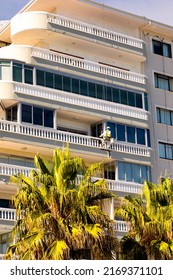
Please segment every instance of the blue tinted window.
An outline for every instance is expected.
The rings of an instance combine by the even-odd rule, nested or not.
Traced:
[[[32,106],[28,105],[22,104],[22,122],[32,123]]]
[[[118,179],[121,180],[125,180],[125,164],[121,162],[118,162]]]
[[[137,144],[145,145],[145,130],[141,128],[137,128]]]
[[[117,140],[121,141],[125,141],[125,126],[123,125],[117,124]]]
[[[134,143],[135,143],[135,129],[136,128],[132,127],[127,126],[127,142]]]
[[[116,137],[116,124],[114,123],[108,122],[107,125],[108,126],[110,127],[111,135],[111,137],[115,139]]]

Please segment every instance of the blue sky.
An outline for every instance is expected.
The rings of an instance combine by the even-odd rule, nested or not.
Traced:
[[[118,9],[127,11],[133,13],[137,15],[144,16],[150,19],[152,19],[173,26],[173,1],[171,0],[96,0],[94,1],[99,2],[106,5],[114,7]],[[0,20],[4,20],[12,18],[15,14],[29,2],[29,0],[0,0]]]

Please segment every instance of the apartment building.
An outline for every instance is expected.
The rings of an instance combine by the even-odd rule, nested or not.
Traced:
[[[128,194],[134,195],[140,192],[145,180],[156,182],[167,172],[170,176],[173,168],[171,161],[172,157],[173,134],[171,134],[172,119],[172,101],[171,96],[173,75],[171,75],[172,57],[171,41],[173,36],[172,28],[159,23],[149,21],[145,18],[134,15],[88,0],[68,0],[68,4],[59,0],[38,0],[30,2],[8,23],[2,26],[0,34],[0,167],[0,254],[4,254],[10,241],[10,234],[15,218],[15,210],[11,208],[10,199],[15,194],[17,187],[9,182],[9,177],[17,172],[21,172],[27,175],[34,166],[33,157],[37,153],[50,158],[55,147],[63,147],[69,142],[72,153],[82,157],[87,163],[100,162],[106,158],[104,172],[100,176],[107,179],[110,190],[121,196]],[[110,127],[113,140],[108,154],[107,148],[101,146],[99,136],[106,126]],[[116,227],[118,237],[122,236],[128,229],[126,223],[117,220]],[[113,219],[113,205],[109,206],[107,210]]]

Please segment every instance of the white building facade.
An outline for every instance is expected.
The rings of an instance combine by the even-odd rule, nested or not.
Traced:
[[[172,88],[172,44],[173,28],[164,25],[90,1],[69,0],[68,3],[58,0],[39,0],[31,2],[8,23],[3,27],[0,33],[0,98],[1,102],[0,111],[0,254],[4,254],[9,241],[9,234],[15,219],[15,210],[11,208],[10,199],[15,194],[17,186],[9,184],[9,177],[18,172],[26,174],[33,168],[33,157],[37,153],[50,158],[55,147],[63,147],[68,143],[73,154],[79,155],[89,163],[99,162],[106,158],[104,173],[100,175],[108,180],[109,189],[119,195],[135,194],[140,193],[145,180],[157,182],[167,173],[171,176],[173,172],[172,159],[173,136],[172,132],[173,114],[171,109],[173,101],[171,94]],[[99,136],[106,126],[110,127],[113,140],[110,150],[112,157],[108,157],[107,151],[101,147]],[[118,236],[122,236],[128,229],[124,222],[117,221],[116,226]],[[110,208],[109,213],[113,219],[112,212]]]

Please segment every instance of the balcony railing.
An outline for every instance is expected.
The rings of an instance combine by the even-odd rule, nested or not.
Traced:
[[[38,127],[30,125],[26,125],[8,121],[0,120],[0,131],[8,132],[13,133],[19,135],[31,136],[37,138],[44,139],[53,140],[55,146],[55,141],[65,142],[74,144],[82,146],[85,146],[97,149],[102,149],[99,138],[72,133],[62,131],[53,129],[43,128]],[[114,142],[113,144],[112,142],[110,149],[111,151],[120,152],[141,156],[149,157],[150,155],[150,148],[141,145],[124,143],[118,142]]]
[[[58,90],[49,89],[45,89],[41,87],[38,86],[28,85],[20,83],[14,83],[13,86],[13,90],[18,93],[37,97],[61,102],[69,104],[73,104],[77,106],[81,106],[87,108],[91,108],[102,111],[103,112],[107,112],[135,118],[140,119],[147,120],[148,118],[148,113],[144,110],[128,106],[110,102],[107,101],[76,94],[71,93]]]
[[[32,168],[26,167],[14,165],[8,164],[0,163],[0,175],[7,176],[11,176],[17,174],[22,174],[26,176],[27,177],[29,176],[29,172],[34,169]]]
[[[62,16],[50,14],[48,14],[47,17],[48,22],[61,26],[75,30],[92,35],[105,39],[107,39],[113,42],[114,43],[119,43],[125,45],[132,46],[138,49],[143,49],[144,42],[142,40],[112,31],[96,26],[86,23],[76,20]]]
[[[0,208],[0,220],[3,221],[15,221],[16,216],[15,215],[15,209],[5,208]]]
[[[141,193],[143,185],[138,183],[131,182],[127,182],[115,180],[106,179],[106,180],[108,184],[108,189],[111,191],[116,191],[121,192],[132,193],[136,194]],[[9,164],[0,163],[0,175],[7,176],[11,176],[17,174],[22,174],[28,177],[31,170],[35,170],[35,168],[32,168],[20,166]],[[76,181],[76,182],[78,185],[81,181],[83,177],[80,175],[78,175]],[[98,180],[102,178],[93,177],[92,176],[93,180]]]
[[[130,230],[130,226],[127,222],[123,221],[115,220],[115,231],[122,232],[122,233],[126,233]]]
[[[115,78],[116,78],[136,83],[142,84],[146,84],[146,76],[133,72],[125,70],[119,69],[119,68],[102,65],[98,63],[78,58],[67,55],[65,55],[55,52],[39,48],[32,48],[31,56],[35,57],[49,61],[52,61],[56,63],[61,64],[75,68],[81,69],[97,73]]]

